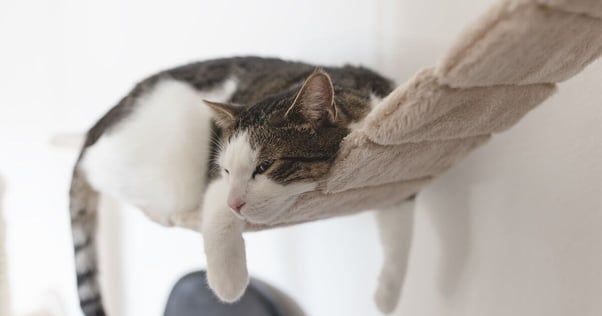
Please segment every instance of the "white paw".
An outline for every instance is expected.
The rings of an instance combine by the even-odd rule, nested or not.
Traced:
[[[379,282],[378,287],[374,295],[374,301],[376,305],[381,312],[385,314],[389,314],[393,312],[397,306],[399,299],[400,293],[400,289],[390,282],[383,282]]]
[[[231,303],[235,302],[241,298],[244,293],[249,282],[249,278],[246,265],[240,266],[230,266],[212,267],[208,266],[207,275],[208,285],[219,299],[224,302]]]

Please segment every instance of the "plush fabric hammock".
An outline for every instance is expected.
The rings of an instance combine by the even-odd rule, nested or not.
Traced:
[[[403,85],[399,87],[373,109],[367,118],[365,128],[347,136],[328,179],[315,191],[302,195],[293,207],[280,215],[269,225],[251,225],[248,229],[260,229],[311,221],[396,205],[414,194],[473,150],[490,139],[491,135],[508,129],[534,108],[556,91],[556,84],[577,74],[602,54],[602,0],[501,0],[469,27],[455,42],[436,67],[424,69]]]

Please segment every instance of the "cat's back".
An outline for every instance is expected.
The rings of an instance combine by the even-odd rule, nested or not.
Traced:
[[[189,83],[198,89],[205,89],[221,82],[227,78],[234,78],[237,83],[237,88],[230,101],[242,105],[252,105],[271,95],[290,89],[298,88],[310,74],[319,69],[326,71],[331,77],[334,85],[339,88],[360,91],[383,98],[392,90],[393,82],[372,70],[361,66],[345,65],[341,67],[324,66],[295,61],[290,61],[274,58],[252,57],[235,57],[211,60],[185,65],[162,72],[151,78],[152,81],[166,76]]]
[[[352,94],[369,104],[371,97],[382,98],[390,93],[395,85],[392,81],[365,67],[349,65],[337,67],[314,65],[308,63],[271,58],[249,56],[247,57],[234,57],[209,60],[187,64],[163,71],[151,76],[137,84],[129,94],[91,129],[86,145],[90,145],[95,142],[102,133],[118,124],[123,118],[128,117],[133,110],[140,105],[139,99],[144,96],[156,91],[158,86],[167,81],[175,81],[188,86],[199,92],[205,93],[208,100],[212,101],[233,103],[243,106],[249,106],[257,103],[268,97],[287,91],[296,91],[303,83],[306,78],[318,69],[322,69],[329,74],[338,93],[344,98],[345,94]],[[221,92],[216,94],[210,91],[216,91]]]

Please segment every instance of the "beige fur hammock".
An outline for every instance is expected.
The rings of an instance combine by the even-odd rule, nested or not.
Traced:
[[[462,33],[435,67],[424,69],[407,82],[396,89],[368,114],[364,129],[353,132],[345,138],[337,160],[324,184],[315,191],[303,194],[292,208],[282,213],[268,225],[249,225],[252,230],[312,221],[397,205],[423,188],[434,178],[447,170],[470,152],[490,139],[491,135],[508,129],[534,108],[555,92],[557,83],[568,79],[581,71],[602,54],[602,0],[500,0]]]

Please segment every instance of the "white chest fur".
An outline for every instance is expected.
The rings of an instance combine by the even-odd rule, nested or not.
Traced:
[[[149,217],[158,222],[167,225],[170,214],[195,210],[202,201],[202,196],[205,189],[211,138],[210,120],[212,113],[203,103],[203,98],[226,103],[237,88],[234,80],[228,80],[212,89],[199,91],[186,83],[170,79],[161,81],[149,92],[138,99],[134,112],[105,134],[91,147],[87,151],[82,162],[82,166],[91,184],[99,191],[141,208]]]

